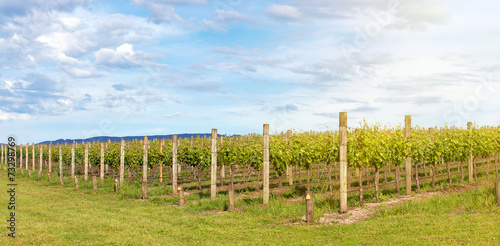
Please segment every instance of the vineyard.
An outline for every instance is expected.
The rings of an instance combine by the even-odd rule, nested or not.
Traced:
[[[85,142],[69,144],[46,145],[24,144],[15,147],[16,159],[16,171],[33,178],[46,178],[51,182],[83,184],[92,183],[93,189],[112,187],[116,192],[133,187],[141,187],[141,194],[128,194],[129,198],[140,199],[179,196],[179,205],[183,205],[185,195],[210,196],[212,200],[218,199],[217,194],[227,195],[229,211],[237,210],[235,199],[252,198],[262,199],[263,204],[269,203],[270,196],[293,198],[309,195],[340,197],[339,212],[346,212],[347,193],[359,193],[357,205],[362,206],[366,189],[374,189],[376,202],[379,202],[379,187],[395,187],[395,196],[399,196],[405,188],[404,194],[419,193],[423,182],[429,182],[433,189],[437,182],[452,184],[472,183],[481,176],[498,178],[498,165],[500,149],[500,127],[476,126],[470,123],[464,128],[453,127],[431,128],[411,127],[410,116],[405,117],[405,127],[387,127],[360,122],[359,127],[343,128],[341,115],[339,131],[299,132],[290,130],[281,133],[269,134],[269,125],[264,125],[263,134],[250,134],[243,136],[219,136],[216,129],[212,130],[212,138],[201,137],[180,139],[176,135],[171,139],[140,139],[132,141],[110,142]],[[1,145],[1,164],[7,169],[7,145]]]

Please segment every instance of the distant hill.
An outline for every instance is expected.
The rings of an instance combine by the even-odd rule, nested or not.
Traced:
[[[93,141],[105,142],[109,140],[112,142],[119,142],[122,138],[127,141],[137,139],[139,140],[144,138],[144,136],[131,136],[119,137],[101,136],[93,137],[85,139],[60,139],[53,141],[43,141],[38,144],[50,144],[48,143],[57,144],[62,144],[66,143],[70,144],[74,141],[81,143],[82,141],[87,142],[95,142]],[[177,138],[191,138],[192,135],[194,138],[198,137],[211,137],[211,133],[193,133],[195,134],[187,133],[177,134]],[[156,135],[148,136],[148,140],[159,139],[172,139],[172,134],[170,135]],[[224,135],[218,134],[218,138]]]

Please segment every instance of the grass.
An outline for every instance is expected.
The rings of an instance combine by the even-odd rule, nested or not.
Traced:
[[[16,239],[7,238],[7,229],[4,229],[5,244],[14,245],[219,245],[374,245],[382,244],[395,245],[491,245],[500,241],[500,208],[496,206],[492,182],[482,180],[484,185],[462,193],[435,197],[422,201],[410,201],[394,208],[383,207],[369,220],[355,224],[327,226],[318,224],[308,225],[288,225],[299,220],[305,213],[305,206],[302,202],[284,205],[285,198],[298,198],[304,193],[303,188],[299,187],[283,192],[282,199],[273,195],[269,205],[261,206],[262,198],[245,198],[237,200],[237,212],[212,212],[216,210],[224,211],[228,207],[226,194],[218,194],[217,201],[211,201],[208,194],[195,193],[185,197],[186,207],[177,207],[177,197],[157,197],[144,201],[136,199],[141,196],[140,190],[126,185],[122,186],[119,194],[113,193],[113,182],[100,184],[97,191],[92,190],[92,180],[85,182],[80,177],[80,189],[74,189],[74,183],[67,179],[61,188],[55,178],[50,185],[44,176],[41,181],[25,176],[17,178]],[[319,218],[323,212],[335,212],[338,208],[338,199],[315,197],[315,218]],[[160,186],[152,186],[149,190],[157,195],[171,194],[171,189]],[[394,196],[394,188],[381,188],[381,201]],[[8,195],[5,191],[0,200],[5,204],[0,211],[7,218]],[[350,193],[347,206],[358,206],[357,193]],[[7,187],[6,172],[0,171],[0,186]],[[374,201],[373,189],[365,192],[365,202]],[[446,180],[437,184],[436,189],[446,185]],[[430,189],[427,181],[422,187]]]

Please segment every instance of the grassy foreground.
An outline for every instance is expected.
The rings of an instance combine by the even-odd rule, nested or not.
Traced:
[[[492,181],[485,182],[489,184],[461,194],[434,197],[421,202],[411,201],[394,208],[382,208],[369,220],[355,224],[327,226],[323,225],[285,225],[301,214],[305,214],[305,207],[301,204],[284,206],[281,200],[273,200],[269,206],[261,208],[257,202],[238,200],[241,211],[232,213],[199,213],[208,208],[223,208],[226,202],[224,196],[220,196],[219,201],[212,202],[206,198],[198,199],[198,203],[179,208],[167,199],[152,199],[148,201],[125,199],[115,194],[57,185],[18,176],[16,200],[16,239],[7,237],[8,231],[4,225],[2,242],[6,245],[207,245],[385,245],[459,245],[492,245],[500,242],[500,208],[496,206]],[[9,196],[4,192],[0,199],[2,215],[6,226],[9,213],[7,207]],[[6,172],[0,170],[0,185],[7,191],[7,181]]]

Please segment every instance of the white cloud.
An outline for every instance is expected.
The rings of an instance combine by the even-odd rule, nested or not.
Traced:
[[[178,4],[182,5],[185,4],[190,5],[205,4],[207,3],[206,0],[133,0],[134,3],[138,5],[142,5],[146,3],[168,4]]]
[[[220,32],[227,31],[227,30],[223,25],[216,22],[212,20],[208,20],[204,18],[204,19],[201,20],[201,25],[206,29],[212,30],[213,31]]]
[[[184,22],[183,18],[180,17],[175,11],[173,4],[188,5],[195,5],[204,4],[207,2],[204,0],[145,0],[133,0],[135,5],[143,7],[147,9],[150,13],[149,19],[156,23],[167,22]]]
[[[296,7],[288,5],[284,5],[272,4],[266,10],[266,14],[274,18],[288,20],[296,20],[302,17],[301,13]]]
[[[250,20],[250,19],[247,15],[237,12],[233,10],[229,10],[227,11],[218,9],[214,11],[215,18],[217,21],[224,22],[244,21]]]
[[[82,20],[80,18],[74,17],[68,17],[64,18],[64,17],[59,19],[64,27],[67,31],[71,31],[75,30],[82,24]]]
[[[250,50],[240,49],[242,48],[236,49],[230,48],[226,46],[221,46],[223,47],[215,47],[214,50],[215,52],[220,53],[232,55],[239,55],[243,56],[250,55],[254,55],[258,53],[257,49]]]
[[[184,116],[185,115],[179,112],[177,112],[173,114],[165,114],[164,117],[167,118],[183,118]]]
[[[1,110],[0,111],[0,121],[17,120],[28,120],[31,118],[30,115],[23,113],[13,113],[5,112]]]
[[[154,64],[150,61],[158,56],[150,54],[145,53],[141,51],[135,52],[133,49],[133,45],[126,43],[116,48],[116,50],[105,48],[99,50],[94,53],[96,60],[96,65],[101,65],[109,67],[130,68],[128,67],[139,66]]]

